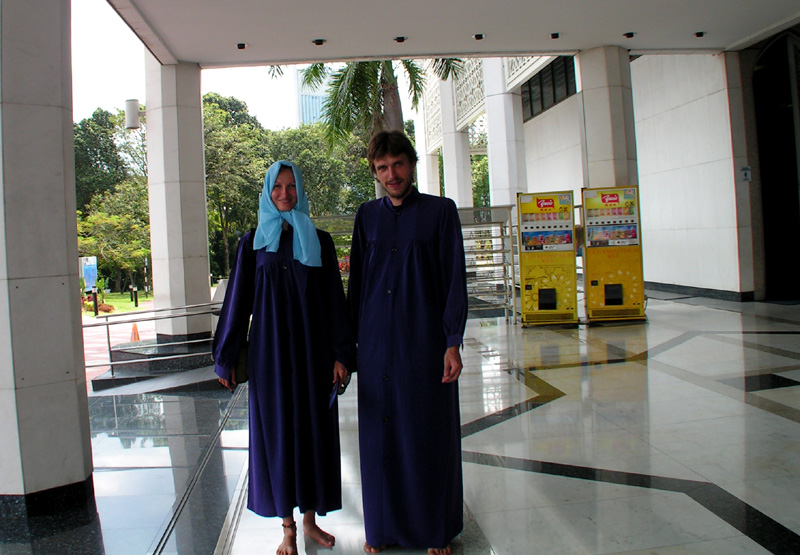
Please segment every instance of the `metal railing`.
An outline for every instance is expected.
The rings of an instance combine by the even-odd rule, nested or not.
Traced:
[[[517,310],[515,290],[518,270],[515,262],[514,229],[511,219],[511,206],[496,206],[491,207],[459,209],[465,243],[465,253],[467,257],[468,287],[471,294],[485,302],[484,306],[471,306],[470,310],[504,309],[507,321],[511,317],[516,324]],[[116,367],[137,364],[211,355],[210,343],[214,332],[207,338],[173,342],[155,343],[155,347],[173,347],[204,343],[209,343],[209,349],[195,352],[136,358],[116,361],[112,360],[114,352],[129,351],[137,349],[128,342],[124,348],[112,346],[110,328],[112,326],[206,315],[217,316],[222,305],[220,301],[175,307],[148,309],[118,314],[99,314],[95,323],[85,324],[83,328],[105,328],[108,362],[95,362],[85,365],[85,369],[110,366],[112,378]],[[349,274],[346,264],[349,260],[349,241],[352,231],[354,215],[314,217],[315,226],[331,233],[337,248],[342,276],[345,283]]]
[[[118,314],[107,314],[99,315],[95,318],[105,321],[82,325],[85,328],[92,328],[105,327],[106,342],[108,353],[108,362],[85,364],[86,369],[109,366],[111,370],[111,376],[114,376],[115,366],[120,366],[185,358],[211,355],[210,345],[208,351],[196,351],[190,353],[151,357],[144,357],[120,361],[113,361],[112,353],[134,349],[138,347],[130,347],[130,341],[127,348],[112,347],[110,326],[156,321],[207,315],[216,316],[219,312],[222,302],[213,302],[173,307],[149,309]],[[210,334],[208,338],[172,342],[154,343],[155,347],[171,347],[212,342],[212,338]],[[146,314],[154,314],[151,316],[143,316]]]

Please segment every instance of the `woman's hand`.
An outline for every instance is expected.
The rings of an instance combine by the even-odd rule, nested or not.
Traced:
[[[224,387],[230,391],[233,392],[237,384],[235,380],[235,374],[231,368],[230,377],[230,381],[220,377],[218,378],[218,382]]]
[[[339,382],[339,387],[338,394],[340,395],[344,392],[347,387],[349,383],[349,373],[345,366],[341,362],[336,361],[334,365],[333,372],[333,383],[336,383],[337,379]]]

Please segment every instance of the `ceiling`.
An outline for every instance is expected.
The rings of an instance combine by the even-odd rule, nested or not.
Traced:
[[[604,45],[620,45],[635,54],[679,52],[716,52],[741,49],[800,22],[799,0],[425,0],[386,1],[344,0],[318,2],[307,0],[107,0],[161,63],[193,62],[205,68],[347,60],[547,54],[572,53]],[[312,42],[318,38],[326,42],[318,46]],[[483,34],[483,40],[475,40],[475,34]],[[395,37],[407,37],[400,43]]]

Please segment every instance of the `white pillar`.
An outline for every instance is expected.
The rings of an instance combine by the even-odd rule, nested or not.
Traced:
[[[755,127],[755,114],[750,110],[754,110],[754,101],[752,97],[752,78],[757,53],[724,52],[727,87],[733,161],[733,171],[736,207],[739,283],[739,291],[753,291],[755,300],[763,300],[766,294],[765,250],[756,246],[763,244],[763,209],[761,203],[761,185],[757,149],[757,131]],[[746,181],[742,168],[753,166],[751,174]]]
[[[438,152],[434,154],[427,154],[427,131],[425,127],[425,120],[424,113],[420,114],[419,111],[414,119],[415,127],[415,145],[419,160],[416,168],[418,188],[420,192],[436,196],[440,196],[439,183]]]
[[[92,462],[79,295],[71,78],[70,0],[40,0],[33,8],[28,0],[3,0],[0,15],[0,197],[0,497],[26,496],[37,492],[57,492],[68,486],[91,493]]]
[[[439,180],[440,175],[439,168],[439,156],[438,151],[433,154],[419,154],[418,168],[420,191],[432,195],[437,196],[441,195]],[[424,167],[424,174],[419,170]]]
[[[594,188],[605,187],[619,187],[638,184],[638,173],[635,140],[635,132],[629,55],[626,50],[617,46],[603,46],[580,53],[575,57],[583,102],[585,164],[585,186]]]
[[[162,308],[208,303],[210,299],[210,287],[201,87],[199,65],[191,63],[162,65],[148,53],[146,59],[148,150],[148,169],[153,280],[155,307]],[[157,333],[167,339],[189,339],[210,336],[211,316],[198,317],[163,320],[158,322]]]
[[[440,81],[440,89],[442,124],[442,149],[444,172],[445,194],[455,202],[458,207],[473,207],[469,141],[467,130],[459,131],[456,126],[455,88],[452,78],[446,81]]]
[[[485,96],[488,132],[488,154],[490,181],[491,205],[516,205],[516,193],[526,191],[526,172],[522,118],[522,102],[520,93],[511,93],[506,90],[506,81],[502,58],[485,58],[483,62]]]

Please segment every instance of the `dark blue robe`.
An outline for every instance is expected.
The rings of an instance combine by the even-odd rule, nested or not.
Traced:
[[[357,333],[358,355],[358,419],[366,540],[371,546],[398,545],[411,548],[445,547],[463,528],[463,504],[458,383],[442,384],[446,348],[461,345],[466,322],[467,302],[464,253],[460,222],[455,204],[449,199],[420,194],[414,189],[397,209],[385,198],[363,204],[356,215],[350,261],[349,300]]]
[[[282,233],[278,252],[271,253],[262,248],[253,255],[251,233],[246,234],[240,242],[213,342],[213,352],[217,374],[228,380],[252,312],[249,357],[249,487],[248,508],[262,516],[290,517],[297,506],[302,513],[311,509],[321,515],[342,507],[338,406],[329,407],[335,359],[352,369],[355,361],[353,336],[333,242],[329,234],[318,230],[322,254],[322,267],[308,267],[293,259],[292,227]]]

